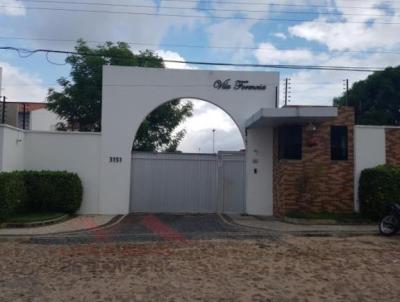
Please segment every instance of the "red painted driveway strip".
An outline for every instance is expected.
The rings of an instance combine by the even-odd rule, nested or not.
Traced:
[[[148,215],[147,215],[143,218],[141,223],[148,229],[162,238],[167,241],[177,241],[181,242],[186,240],[185,236],[181,233],[178,232],[172,228],[167,224],[164,223],[154,215],[150,214]]]

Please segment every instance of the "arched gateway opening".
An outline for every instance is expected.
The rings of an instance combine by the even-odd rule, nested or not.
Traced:
[[[245,142],[237,125],[228,114],[210,102],[191,98],[184,98],[164,103],[150,113],[143,121],[136,134],[132,150],[131,173],[130,212],[175,213],[230,213],[240,214],[245,212]],[[180,113],[184,117],[181,123],[177,117]]]
[[[185,70],[129,67],[103,66],[102,116],[101,157],[99,188],[99,196],[98,213],[111,214],[129,213],[131,211],[132,153],[133,134],[137,132],[144,118],[153,110],[167,101],[187,97],[208,101],[225,111],[236,124],[246,144],[245,167],[245,194],[243,212],[264,215],[272,215],[272,175],[273,171],[272,150],[272,129],[246,129],[246,123],[262,108],[271,108],[276,107],[279,82],[279,74],[274,72],[203,71],[197,70]],[[194,185],[193,180],[184,186]],[[190,180],[191,176],[184,176]],[[181,171],[186,169],[182,166]]]

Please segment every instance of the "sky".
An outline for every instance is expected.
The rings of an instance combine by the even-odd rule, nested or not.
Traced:
[[[82,38],[94,46],[104,41],[124,41],[129,43],[135,52],[145,48],[154,50],[165,59],[260,64],[281,64],[376,67],[398,66],[400,56],[400,1],[361,0],[163,0],[0,0],[0,46],[11,46],[27,48],[44,48],[62,50],[72,50],[77,39]],[[43,54],[36,54],[23,59],[14,52],[0,50],[0,65],[3,69],[3,94],[13,101],[44,101],[49,87],[56,87],[56,79],[69,76],[69,65],[62,65],[66,56],[51,54],[47,57]],[[209,103],[194,102],[194,116],[180,126],[187,130],[187,135],[180,146],[181,150],[191,152],[210,152],[212,148],[212,129],[216,129],[216,150],[235,150],[243,148],[243,141],[235,124],[224,112]],[[281,79],[290,78],[290,105],[331,105],[333,97],[341,95],[344,90],[343,79],[349,79],[350,86],[355,82],[366,78],[370,73],[361,72],[294,70],[281,69]],[[190,64],[167,64],[167,68],[199,68]],[[218,67],[212,69],[227,69]]]

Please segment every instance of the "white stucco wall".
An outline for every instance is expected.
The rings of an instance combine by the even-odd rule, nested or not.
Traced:
[[[60,122],[63,122],[63,120],[59,118],[57,114],[48,110],[43,108],[44,109],[40,109],[31,111],[30,116],[30,130],[47,131],[55,131],[56,129],[56,124]]]
[[[136,132],[144,118],[153,110],[165,102],[178,98],[195,98],[211,102],[229,114],[238,126],[244,139],[246,139],[245,123],[247,119],[261,108],[275,107],[276,99],[276,89],[279,85],[279,73],[260,72],[173,70],[148,68],[122,67],[114,67],[106,66],[103,71],[102,134],[67,132],[23,131],[8,127],[0,127],[0,138],[1,170],[9,171],[18,169],[37,170],[64,170],[78,173],[82,180],[84,188],[84,199],[80,213],[117,214],[129,213],[130,195],[131,149]],[[248,213],[260,215],[272,215],[272,132],[270,128],[248,130],[249,154],[246,158],[248,180],[247,184],[246,207]],[[224,81],[230,78],[233,86],[236,80],[249,81],[249,85],[267,85],[265,90],[250,90],[216,89],[213,85],[216,80]],[[111,162],[109,157],[118,157],[123,161]],[[259,171],[254,174],[254,167]]]
[[[77,173],[81,179],[84,188],[82,205],[79,212],[83,214],[95,214],[99,212],[99,175],[100,145],[101,135],[95,133],[61,132],[25,131],[10,126],[0,125],[0,171],[31,170],[63,170]]]
[[[89,214],[94,214],[99,212],[98,200],[99,184],[99,170],[100,148],[101,135],[93,133],[65,132],[51,132],[27,131],[25,134],[25,164],[24,168],[27,170],[64,170],[77,173],[81,179],[84,188],[83,201],[80,213]]]
[[[354,131],[354,174],[354,190],[355,194],[354,198],[355,202],[354,208],[358,213],[359,209],[358,192],[359,180],[362,170],[386,163],[386,153],[385,130],[385,126],[355,126]]]
[[[100,184],[100,214],[129,213],[131,150],[134,138],[137,130],[144,118],[153,110],[163,103],[178,98],[196,98],[210,102],[218,106],[231,116],[238,126],[244,138],[245,135],[245,124],[247,119],[261,108],[275,107],[276,89],[279,84],[279,73],[257,72],[219,71],[174,70],[150,68],[104,66],[103,71],[102,129]],[[216,89],[213,85],[216,80],[227,80],[245,80],[254,85],[266,85],[267,89],[263,91],[225,89]],[[115,163],[110,162],[109,157],[121,157],[123,162]],[[250,204],[248,208],[254,208]]]
[[[247,131],[246,171],[246,212],[249,214],[271,216],[273,215],[273,128],[253,128]]]
[[[4,125],[0,125],[0,171],[9,171],[20,170],[24,169],[24,132],[21,130],[10,126]]]

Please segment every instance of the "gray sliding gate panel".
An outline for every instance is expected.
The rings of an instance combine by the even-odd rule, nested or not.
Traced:
[[[161,212],[184,213],[215,213],[217,209],[217,157],[212,155],[172,154],[142,153],[135,153],[132,158],[131,211],[136,212]]]
[[[220,165],[220,170],[219,177],[221,186],[220,187],[220,198],[222,201],[222,212],[230,214],[245,213],[245,164],[244,153],[234,153],[222,152],[219,153]]]
[[[137,152],[132,154],[131,181],[131,195],[130,212],[175,213],[214,213],[218,212],[237,213],[244,213],[244,154],[235,152],[236,156],[230,156],[226,153],[217,155],[205,154],[148,153]]]

